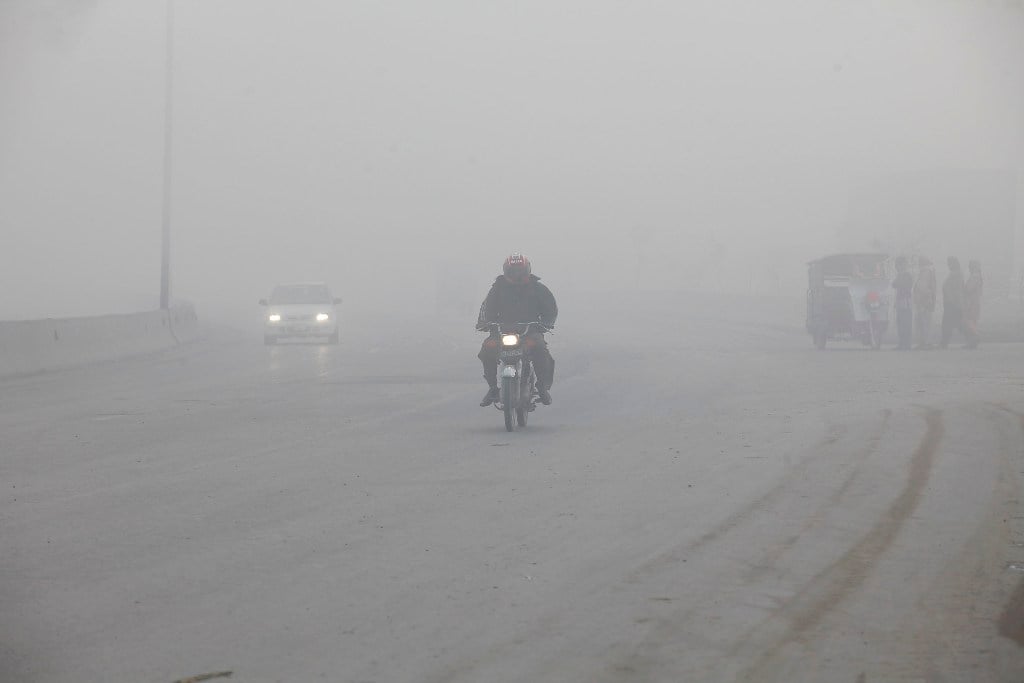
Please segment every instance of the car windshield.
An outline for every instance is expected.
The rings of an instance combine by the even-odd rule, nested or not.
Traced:
[[[270,298],[270,303],[277,305],[300,304],[332,304],[332,298],[328,289],[325,285],[287,285],[275,287]]]

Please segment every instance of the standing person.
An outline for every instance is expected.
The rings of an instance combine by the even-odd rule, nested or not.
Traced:
[[[980,262],[972,259],[969,263],[969,275],[964,286],[965,299],[964,312],[964,330],[968,339],[967,348],[973,349],[978,347],[980,339],[978,328],[981,310],[981,302],[984,286]]]
[[[949,273],[943,284],[943,311],[941,348],[946,349],[954,331],[963,328],[964,298],[964,280],[959,260],[952,256],[947,259]]]
[[[913,322],[913,312],[912,299],[914,284],[914,280],[908,269],[908,262],[906,258],[901,256],[896,259],[895,263],[897,275],[892,284],[896,292],[895,299],[896,318],[899,341],[898,350],[910,350],[912,346]]]
[[[529,260],[520,253],[513,253],[504,262],[502,275],[496,278],[480,309],[477,325],[477,330],[489,330],[488,324],[495,322],[509,324],[539,321],[544,328],[553,329],[558,312],[555,298],[549,289],[533,274]],[[533,348],[531,355],[537,378],[536,390],[543,405],[550,405],[552,401],[549,391],[553,381],[554,363],[542,332],[531,332],[528,336]],[[485,340],[478,355],[483,365],[484,377],[488,385],[488,391],[479,406],[485,407],[499,400],[500,392],[497,381],[498,349],[498,339],[492,336]]]
[[[917,340],[917,349],[931,349],[930,336],[933,317],[937,300],[937,281],[934,266],[931,260],[923,256],[918,259],[919,270],[917,278],[914,284],[913,293],[915,332],[915,336]]]

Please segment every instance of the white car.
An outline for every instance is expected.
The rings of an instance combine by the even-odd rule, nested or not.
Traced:
[[[325,283],[298,283],[279,285],[274,288],[269,299],[262,299],[259,303],[267,308],[264,324],[264,342],[269,345],[276,344],[280,338],[326,338],[330,344],[337,344],[339,340],[339,328],[335,307],[342,300],[333,296]]]

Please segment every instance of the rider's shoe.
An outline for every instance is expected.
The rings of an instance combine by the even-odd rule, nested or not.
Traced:
[[[547,389],[541,385],[537,385],[536,389],[538,397],[543,405],[551,405],[552,401],[552,397]]]
[[[488,392],[480,403],[480,406],[483,407],[489,406],[500,399],[500,389],[497,387],[493,387],[488,390]]]

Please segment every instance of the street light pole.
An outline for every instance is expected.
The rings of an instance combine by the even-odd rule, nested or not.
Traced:
[[[160,308],[165,310],[169,308],[170,292],[170,240],[171,206],[172,148],[173,82],[173,0],[166,0],[166,38],[164,132],[164,153],[163,168],[161,266]]]

